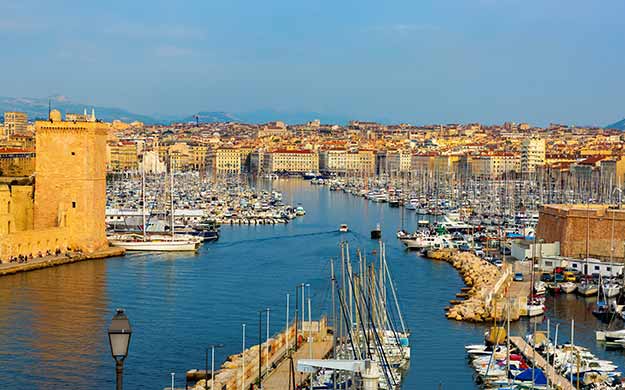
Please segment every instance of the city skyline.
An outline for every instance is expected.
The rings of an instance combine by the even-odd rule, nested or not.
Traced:
[[[625,6],[615,1],[596,3],[573,2],[461,1],[449,4],[401,2],[381,7],[368,2],[332,4],[326,2],[295,5],[274,0],[271,4],[241,6],[238,2],[204,4],[190,1],[184,8],[163,2],[83,6],[79,3],[60,8],[43,3],[34,14],[32,2],[0,5],[5,18],[0,24],[0,36],[8,42],[2,78],[4,96],[48,96],[60,92],[88,105],[120,107],[142,114],[188,115],[200,111],[248,112],[262,110],[281,112],[310,112],[356,119],[401,123],[451,123],[523,121],[541,126],[550,122],[605,126],[625,117],[621,102],[625,79],[620,71],[625,63],[622,56],[609,54],[622,52],[625,45],[619,38],[625,31],[619,19]],[[91,20],[95,15],[101,25],[94,28]],[[35,51],[41,61],[31,61]]]

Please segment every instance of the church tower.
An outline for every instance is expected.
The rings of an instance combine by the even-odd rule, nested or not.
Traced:
[[[48,121],[36,121],[36,154],[34,216],[34,229],[44,229],[56,227],[64,228],[68,235],[69,242],[86,252],[91,252],[107,245],[105,230],[106,185],[106,152],[107,124],[95,121],[62,121],[59,110],[52,110]]]

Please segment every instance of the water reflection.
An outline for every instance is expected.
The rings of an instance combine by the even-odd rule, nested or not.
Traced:
[[[93,356],[105,353],[103,341],[106,318],[106,263],[101,261],[91,261],[68,266],[6,277],[1,280],[0,297],[0,379],[4,384],[15,379],[43,387],[52,384],[61,384],[74,388],[85,388],[98,371],[98,366],[93,364]]]

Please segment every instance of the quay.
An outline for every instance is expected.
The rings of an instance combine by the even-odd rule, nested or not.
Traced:
[[[113,247],[108,247],[88,254],[72,252],[71,254],[56,256],[47,256],[33,259],[23,263],[0,263],[0,277],[25,272],[79,262],[89,260],[101,259],[125,255],[125,251],[123,248]]]
[[[551,364],[548,363],[538,352],[534,353],[534,349],[521,337],[517,336],[510,336],[510,341],[520,352],[527,360],[532,362],[533,367],[541,369],[553,387],[563,390],[575,390],[575,387],[565,378],[558,373]]]
[[[291,360],[288,355],[294,344],[296,336],[301,340],[297,350],[292,353],[293,368],[297,366],[298,359],[320,359],[326,357],[331,352],[333,341],[332,334],[327,325],[327,321],[324,316],[320,321],[304,322],[298,334],[295,328],[295,323],[291,324],[288,330],[274,336],[267,342],[260,345],[261,370],[260,375],[263,379],[263,388],[267,390],[279,390],[288,389],[289,379],[291,375]],[[253,345],[241,353],[229,356],[219,369],[215,371],[215,389],[226,388],[230,390],[247,390],[258,384],[259,375],[259,345]],[[211,388],[211,373],[204,370],[193,369],[186,372],[186,389],[203,390]],[[308,380],[309,374],[296,373],[295,378],[296,385],[300,385]],[[312,345],[306,340],[309,334],[309,328]],[[208,382],[203,378],[208,378]]]

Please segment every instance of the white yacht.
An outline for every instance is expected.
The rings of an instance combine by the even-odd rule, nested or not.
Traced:
[[[418,250],[423,250],[433,248],[442,248],[446,247],[447,241],[444,237],[440,236],[431,236],[424,235],[413,238],[401,240],[407,249]]]
[[[173,196],[171,198],[170,211],[171,209],[170,234],[152,234],[148,235],[146,231],[146,218],[145,179],[145,174],[142,173],[142,234],[135,233],[111,235],[107,237],[112,246],[124,248],[128,251],[196,251],[202,243],[202,238],[188,235],[175,234],[175,222],[173,202]],[[173,173],[174,172],[170,172],[170,190],[173,195]]]
[[[182,235],[176,235],[172,236],[164,235],[154,235],[128,234],[117,235],[109,236],[108,239],[111,245],[117,247],[121,247],[129,251],[196,251],[199,247],[202,241],[197,237]]]

